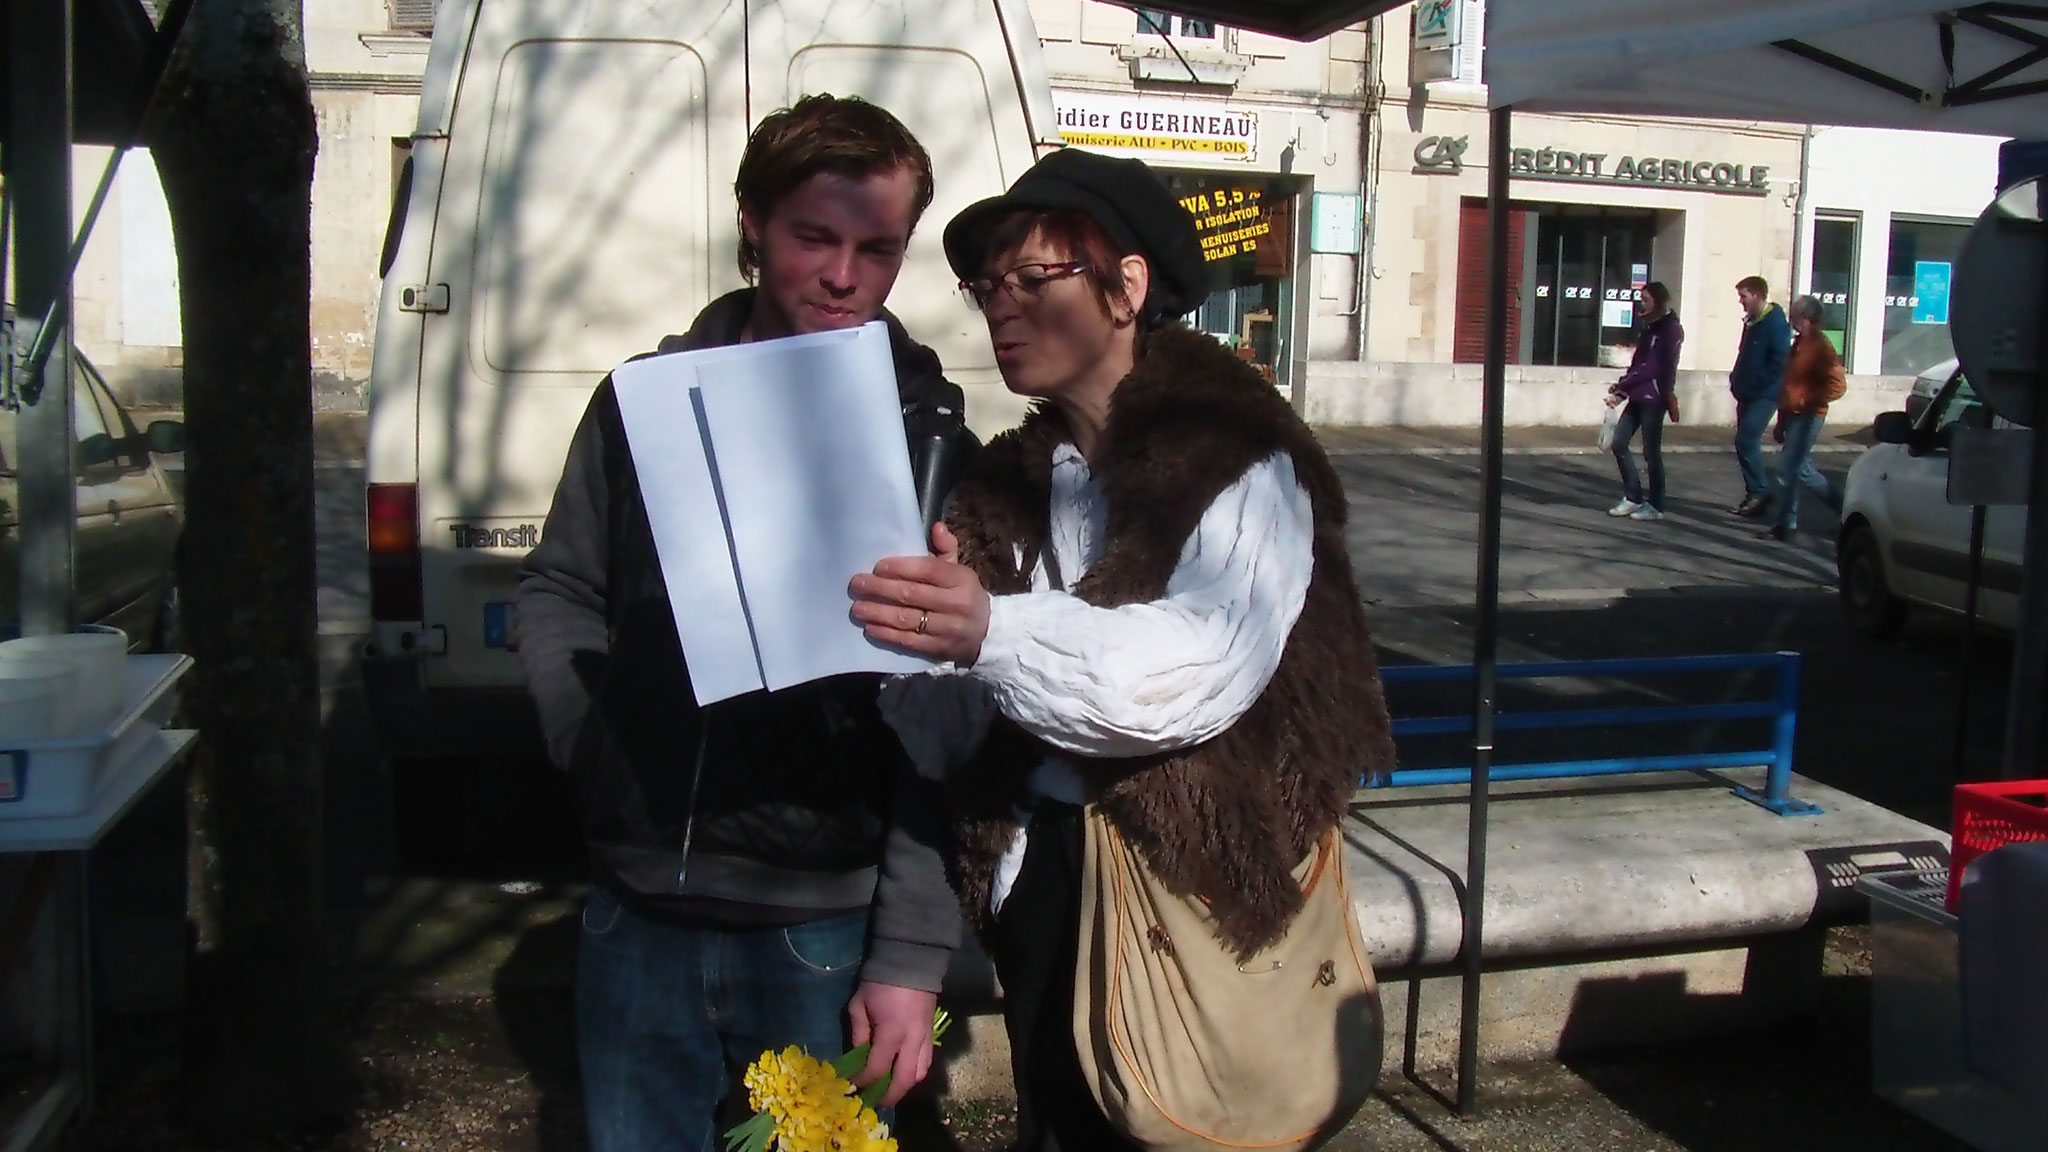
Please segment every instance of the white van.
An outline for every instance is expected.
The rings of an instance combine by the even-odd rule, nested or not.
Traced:
[[[706,3],[621,4],[610,0],[447,0],[439,6],[409,166],[393,211],[370,383],[367,509],[374,631],[363,662],[366,685],[385,748],[401,757],[524,752],[540,746],[510,628],[517,564],[539,539],[572,433],[596,384],[612,366],[686,326],[713,297],[740,286],[732,180],[749,130],[768,113],[814,91],[862,96],[896,113],[932,154],[938,190],[889,303],[914,336],[939,351],[950,378],[967,389],[969,420],[982,433],[1012,423],[1021,410],[1000,386],[982,322],[962,301],[938,243],[942,224],[967,203],[1000,192],[1058,138],[1049,83],[1025,0],[716,0]]]

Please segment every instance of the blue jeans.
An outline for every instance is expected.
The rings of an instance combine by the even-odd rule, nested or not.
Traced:
[[[1743,482],[1745,498],[1762,501],[1770,495],[1771,487],[1764,467],[1761,442],[1776,413],[1776,399],[1738,400],[1734,447]]]
[[[1803,483],[1817,493],[1828,506],[1839,515],[1843,502],[1841,494],[1828,478],[1815,469],[1811,462],[1811,453],[1824,424],[1823,416],[1792,416],[1782,418],[1784,439],[1777,458],[1777,472],[1774,496],[1776,503],[1775,524],[1788,533],[1796,528],[1799,483]]]
[[[1665,473],[1661,457],[1661,433],[1666,410],[1661,402],[1646,403],[1632,401],[1627,403],[1616,425],[1612,448],[1623,484],[1625,500],[1647,504],[1662,512],[1665,499]],[[1643,453],[1649,479],[1647,498],[1630,449],[1631,442],[1640,427],[1643,438]]]
[[[717,1152],[723,1145],[718,1107],[743,1070],[765,1050],[797,1045],[827,1060],[848,1049],[845,1008],[856,989],[869,918],[865,909],[787,928],[725,928],[672,920],[628,905],[602,885],[594,886],[583,910],[575,988],[577,1041],[591,1152]]]

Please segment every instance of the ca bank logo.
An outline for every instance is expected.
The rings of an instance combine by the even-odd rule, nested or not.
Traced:
[[[1455,7],[1462,0],[1423,0],[1417,6],[1415,17],[1416,23],[1416,36],[1421,39],[1448,38],[1454,29],[1452,23]]]
[[[1419,0],[1414,11],[1413,46],[1418,49],[1437,50],[1457,47],[1462,39],[1462,6],[1465,0]]]
[[[1427,136],[1419,141],[1413,153],[1416,172],[1428,174],[1460,175],[1464,166],[1462,158],[1468,147],[1470,137]]]

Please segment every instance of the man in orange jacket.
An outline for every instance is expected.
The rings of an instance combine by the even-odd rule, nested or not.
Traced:
[[[1765,538],[1786,542],[1795,536],[1799,483],[1811,488],[1839,515],[1843,501],[1841,491],[1811,464],[1811,453],[1823,426],[1829,403],[1846,393],[1846,378],[1841,358],[1819,326],[1821,305],[1816,297],[1809,295],[1794,300],[1789,317],[1795,334],[1779,395],[1776,439],[1780,442],[1773,496],[1775,505],[1773,525],[1760,535]]]

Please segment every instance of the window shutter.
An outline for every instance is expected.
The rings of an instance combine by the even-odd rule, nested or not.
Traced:
[[[390,28],[395,31],[417,32],[431,34],[438,0],[387,0]]]
[[[1453,361],[1457,363],[1483,363],[1485,350],[1486,306],[1489,236],[1487,203],[1482,199],[1466,198],[1460,204]],[[1511,211],[1507,272],[1511,278],[1519,276],[1524,256],[1527,211]],[[1524,314],[1513,279],[1510,280],[1506,345],[1508,362],[1516,363]]]
[[[1455,49],[1455,75],[1457,83],[1477,86],[1483,83],[1482,65],[1485,36],[1485,0],[1461,0],[1463,7],[1463,32],[1461,45]]]

